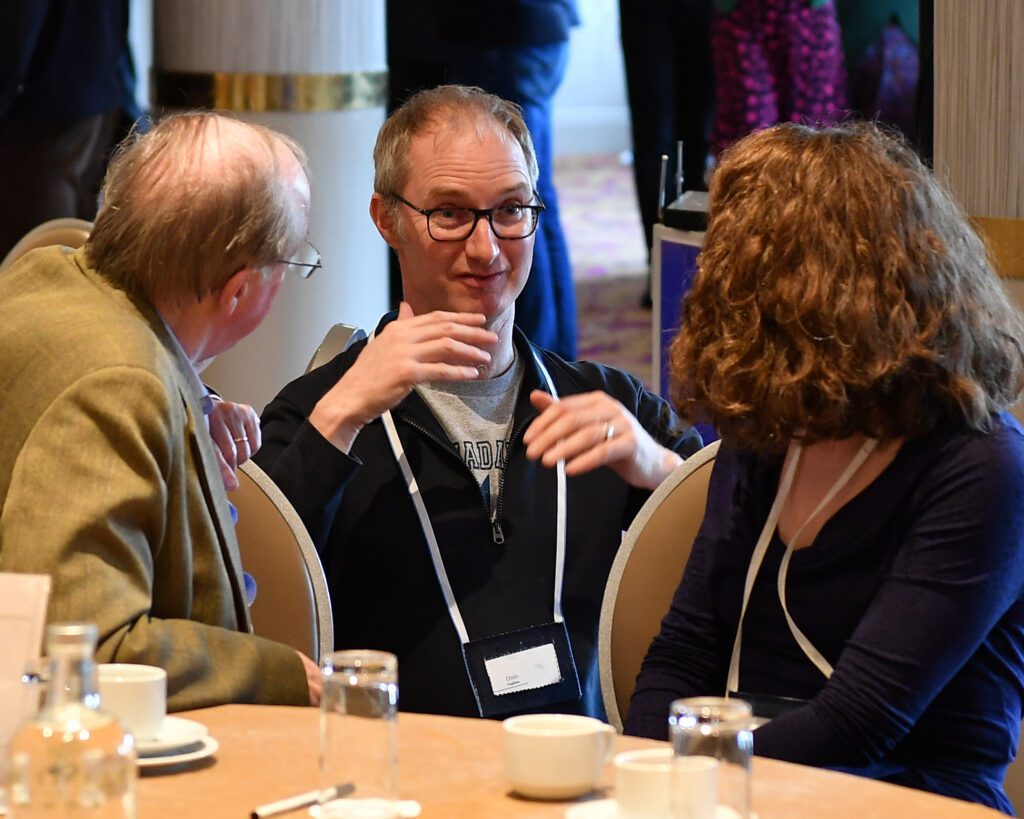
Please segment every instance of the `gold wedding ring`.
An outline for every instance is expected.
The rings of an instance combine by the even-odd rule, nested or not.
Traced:
[[[614,425],[607,421],[603,423],[602,432],[605,442],[610,441],[614,437],[615,433],[615,429]]]
[[[234,443],[239,443],[244,442],[248,443],[248,439],[249,440],[247,436],[243,436],[241,437],[237,437],[233,438]]]

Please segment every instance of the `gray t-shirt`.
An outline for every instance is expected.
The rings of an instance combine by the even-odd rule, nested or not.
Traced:
[[[512,364],[502,375],[479,381],[439,382],[418,385],[415,389],[431,410],[477,480],[493,514],[497,500],[501,472],[506,465],[511,426],[518,393],[525,369],[517,352]]]

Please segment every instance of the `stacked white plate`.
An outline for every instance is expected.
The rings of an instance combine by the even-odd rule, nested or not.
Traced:
[[[206,758],[213,755],[219,748],[217,741],[209,735],[206,726],[194,721],[178,717],[166,716],[164,721],[160,736],[152,740],[137,741],[138,765],[143,768],[176,765]]]

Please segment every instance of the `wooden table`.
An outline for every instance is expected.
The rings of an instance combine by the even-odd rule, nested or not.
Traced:
[[[221,746],[213,758],[165,773],[150,768],[139,781],[139,816],[143,818],[246,819],[253,807],[317,787],[318,710],[311,708],[229,705],[180,715],[204,723]],[[503,776],[501,726],[497,722],[402,713],[399,717],[400,796],[421,802],[423,819],[483,819],[564,817],[568,802],[534,802],[512,796]],[[1002,817],[999,813],[980,806],[844,774],[758,758],[754,762],[754,808],[761,819],[796,819],[826,816],[835,819],[982,817]],[[653,741],[624,737],[617,738],[616,751],[660,745]],[[610,764],[605,773],[605,789],[590,798],[612,795],[613,773]],[[284,815],[289,819],[307,816],[304,810]]]

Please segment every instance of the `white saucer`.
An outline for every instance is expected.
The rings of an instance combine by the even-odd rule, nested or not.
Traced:
[[[139,768],[152,768],[177,765],[203,759],[214,755],[219,749],[219,743],[212,737],[207,735],[201,738],[198,743],[199,747],[180,753],[146,757],[140,757],[137,762]]]
[[[206,726],[194,721],[182,718],[167,716],[164,720],[159,738],[148,740],[137,740],[136,745],[140,757],[147,757],[166,754],[200,742],[208,733]]]
[[[565,819],[616,819],[619,815],[617,801],[613,799],[600,799],[571,806],[566,810]]]
[[[613,799],[603,799],[581,803],[568,808],[565,815],[566,819],[616,819],[620,816],[617,801]],[[715,819],[738,819],[738,813],[727,806],[718,805],[715,812]],[[751,811],[751,819],[757,819],[757,815]]]

